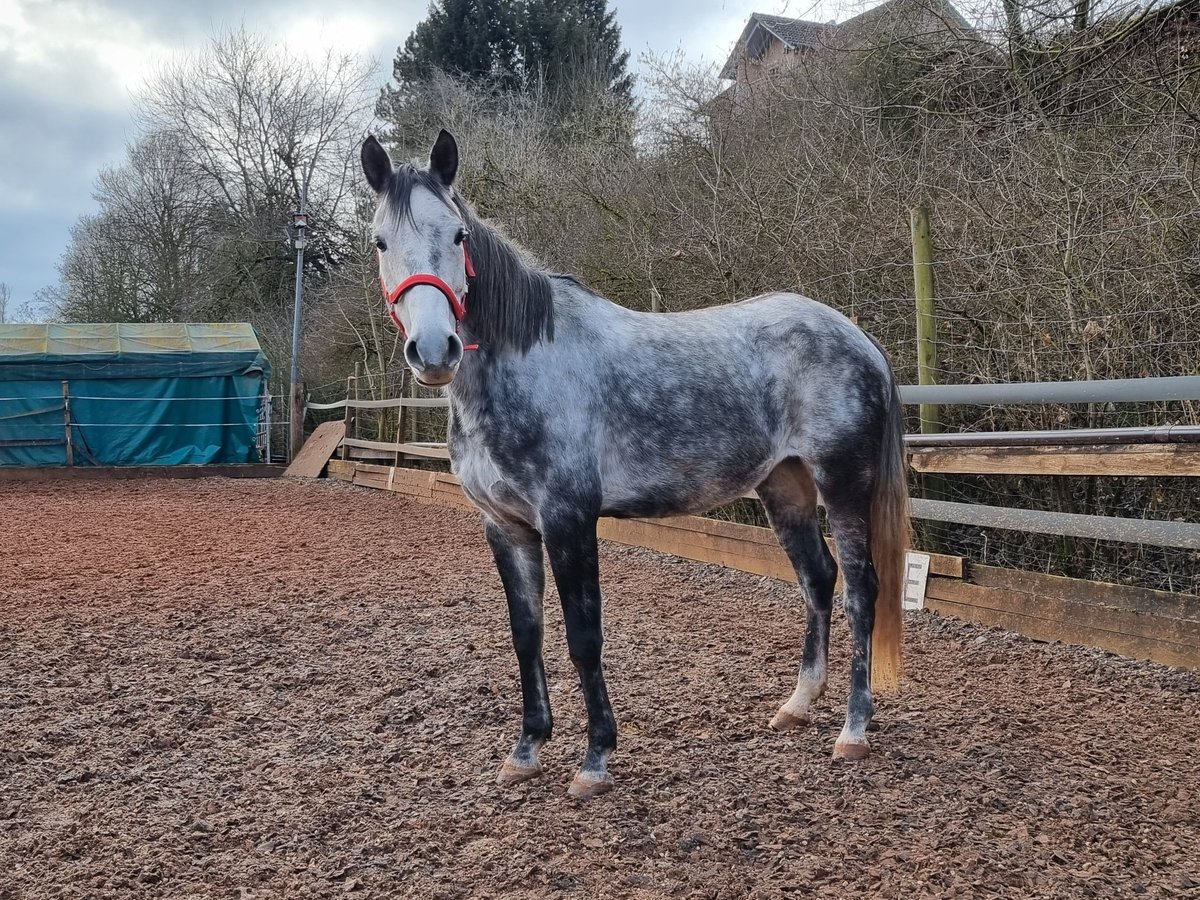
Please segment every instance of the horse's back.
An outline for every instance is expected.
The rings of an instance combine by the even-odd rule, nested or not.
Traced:
[[[887,364],[872,340],[833,308],[794,294],[770,294],[733,304],[680,313],[639,313],[606,304],[599,309],[570,311],[558,332],[559,369],[585,378],[590,410],[571,417],[590,426],[579,442],[593,447],[606,514],[648,516],[696,512],[733,499],[755,488],[784,458],[820,454],[830,442],[859,430],[860,421],[885,401],[889,385]],[[560,395],[580,397],[580,391],[560,383]]]

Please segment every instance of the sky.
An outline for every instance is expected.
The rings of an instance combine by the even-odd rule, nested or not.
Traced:
[[[204,0],[0,0],[0,280],[11,287],[10,314],[43,287],[57,283],[56,264],[68,244],[70,228],[81,216],[95,210],[91,187],[100,169],[120,162],[134,130],[133,109],[138,91],[170,60],[202,50],[213,34],[240,27],[286,45],[293,52],[322,55],[330,48],[372,57],[379,63],[379,84],[386,83],[396,49],[428,11],[428,0],[361,0],[333,5],[326,0]],[[751,11],[822,20],[846,17],[830,11],[839,0],[611,0],[635,74],[644,55],[680,52],[691,61],[720,61],[727,56]]]

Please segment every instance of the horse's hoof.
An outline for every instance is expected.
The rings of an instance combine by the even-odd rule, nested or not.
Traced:
[[[497,777],[497,783],[502,786],[511,786],[525,782],[541,776],[543,771],[540,765],[530,766],[523,766],[506,759],[502,765]]]
[[[594,776],[577,773],[568,790],[569,796],[576,800],[587,801],[612,791],[614,786],[613,778],[607,772],[600,776]]]
[[[864,759],[870,754],[870,750],[869,743],[864,740],[860,742],[843,741],[840,738],[835,744],[833,752],[833,758],[851,761],[856,761]]]
[[[769,727],[773,730],[781,732],[793,730],[809,725],[811,721],[807,714],[797,715],[781,707],[769,723]]]

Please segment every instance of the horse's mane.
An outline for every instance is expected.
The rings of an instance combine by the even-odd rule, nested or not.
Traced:
[[[430,172],[406,164],[395,170],[385,189],[389,214],[398,217],[403,216],[412,221],[411,195],[415,185],[426,188],[458,213],[469,231],[468,248],[476,274],[467,297],[464,325],[469,334],[487,348],[495,350],[512,349],[525,354],[540,340],[554,340],[554,309],[551,276],[526,258],[525,254],[497,230],[480,219],[464,198],[446,187]]]

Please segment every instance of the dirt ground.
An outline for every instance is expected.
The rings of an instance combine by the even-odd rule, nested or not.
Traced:
[[[845,697],[845,628],[837,615],[832,686],[815,725],[801,733],[771,734],[765,724],[792,687],[802,636],[801,604],[793,586],[614,545],[604,547],[608,678],[621,733],[614,793],[582,806],[565,793],[583,749],[583,713],[554,595],[548,598],[547,658],[557,735],[544,751],[545,777],[514,789],[497,788],[494,776],[519,727],[519,690],[499,582],[474,516],[329,482],[205,480],[0,485],[0,898],[558,897],[1182,897],[1200,893],[1200,677],[1089,650],[1042,644],[922,613],[909,616],[905,694],[881,702],[873,756],[857,765],[830,760]]]

